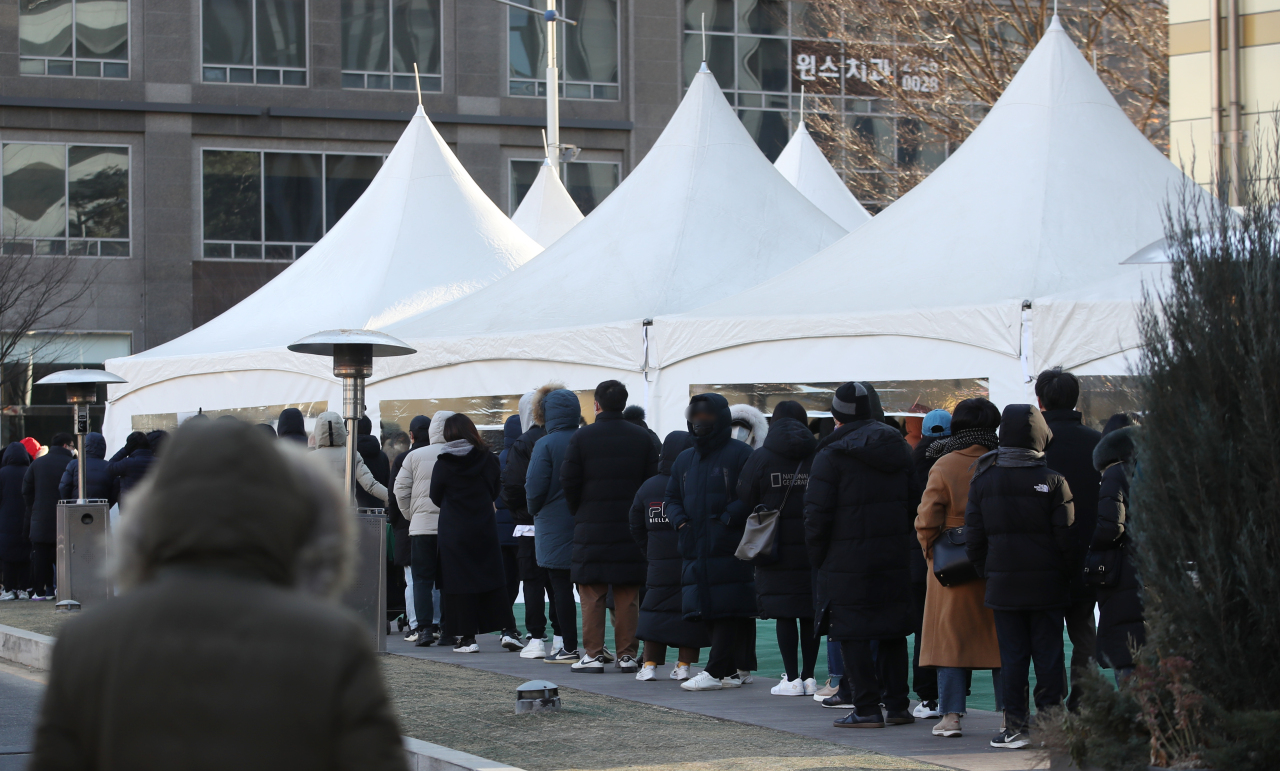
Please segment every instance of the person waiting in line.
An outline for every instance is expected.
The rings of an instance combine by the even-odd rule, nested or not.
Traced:
[[[923,638],[922,634],[928,585],[926,574],[928,570],[920,554],[913,547],[912,558],[912,589],[913,615],[916,625],[916,631],[912,662],[913,674],[913,684],[920,702],[913,711],[913,716],[922,719],[939,717],[937,672],[934,668],[922,667],[920,663]],[[929,457],[928,451],[930,447],[950,436],[951,414],[944,410],[932,410],[925,415],[921,422],[921,438],[912,451],[912,458],[915,470],[917,488],[922,492],[927,484],[929,471],[938,456]]]
[[[961,717],[966,711],[966,698],[972,669],[992,669],[998,710],[1003,708],[999,677],[1000,653],[992,611],[985,606],[986,581],[981,578],[952,586],[943,586],[934,575],[933,547],[950,529],[962,533],[973,465],[979,457],[999,446],[996,431],[1000,423],[1000,412],[989,400],[971,397],[956,405],[951,423],[952,436],[936,441],[928,452],[935,457],[915,520],[918,541],[928,564],[928,584],[921,637],[920,666],[937,668],[939,699],[937,709],[943,719],[932,728],[933,735],[950,738],[962,736]]]
[[[505,586],[512,609],[520,593],[520,571],[518,553],[518,545],[514,532],[514,523],[512,515],[503,497],[500,483],[499,492],[494,502],[499,541],[503,560]],[[522,433],[519,415],[512,415],[504,422],[503,433],[503,445],[497,456],[499,463],[500,482],[512,447]],[[525,644],[513,622],[512,626],[501,633],[507,650],[521,653]]]
[[[390,488],[392,481],[390,475],[390,460],[383,451],[380,442],[372,433],[372,423],[370,418],[366,415],[361,417],[357,423],[357,452],[375,480],[385,488]],[[386,499],[376,497],[358,486],[357,491],[357,506],[364,508],[385,508],[388,502]]]
[[[147,435],[140,431],[134,431],[127,436],[124,446],[109,460],[108,473],[113,479],[115,499],[121,502],[121,512],[125,512],[125,497],[144,477],[156,457]]]
[[[472,653],[479,650],[477,635],[509,629],[514,625],[507,590],[493,502],[500,492],[500,470],[497,458],[489,449],[470,418],[463,414],[453,414],[443,421],[443,444],[430,481],[430,498],[438,508],[438,543],[442,597],[449,614],[448,633],[459,636],[453,652]],[[500,644],[509,650],[513,640],[505,636]]]
[[[907,636],[914,631],[911,603],[909,544],[914,540],[910,513],[916,493],[910,449],[899,431],[877,420],[871,405],[879,401],[868,383],[850,382],[839,387],[832,399],[831,410],[837,429],[821,442],[811,469],[805,503],[805,532],[810,561],[818,570],[815,588],[815,611],[820,630],[841,643],[844,671],[839,693],[823,701],[824,706],[853,706],[853,711],[833,725],[845,728],[875,728],[915,722],[909,710]]]
[[[986,577],[985,605],[993,610],[1001,661],[1001,681],[1006,727],[989,742],[995,748],[1017,749],[1028,746],[1029,709],[1027,692],[1029,667],[1034,660],[1036,675],[1035,701],[1038,714],[1060,705],[1065,694],[1063,618],[1071,598],[1068,574],[1073,567],[1073,504],[1070,486],[1062,475],[1046,465],[1044,449],[1053,438],[1041,412],[1027,403],[1007,405],[1001,416],[999,449],[979,457],[970,486],[965,516],[966,553],[980,576]]]
[[[387,503],[387,518],[392,528],[394,544],[393,551],[393,564],[404,569],[406,614],[407,625],[404,636],[404,641],[416,643],[422,634],[432,636],[432,619],[419,620],[413,590],[411,516],[404,513],[400,507],[399,498],[394,489],[395,482],[409,452],[428,445],[430,441],[429,434],[430,418],[418,414],[411,420],[409,434],[394,432],[412,443],[404,443],[398,438],[384,444],[384,449],[392,459],[390,474],[393,489]]]
[[[1105,561],[1119,569],[1114,585],[1097,588],[1099,610],[1098,657],[1101,665],[1112,668],[1117,686],[1132,674],[1134,667],[1132,651],[1145,643],[1146,637],[1142,596],[1143,586],[1136,559],[1129,546],[1129,481],[1134,471],[1136,437],[1140,429],[1129,415],[1121,413],[1109,418],[1093,456],[1095,467],[1102,475],[1099,497],[1098,517],[1090,548],[1094,553],[1106,553],[1111,557]]]
[[[26,518],[26,506],[23,495],[23,484],[32,459],[28,449],[20,442],[11,442],[0,454],[0,601],[28,600],[31,587],[29,577],[31,546],[27,533]]]
[[[433,623],[436,613],[432,590],[442,579],[438,563],[438,528],[439,508],[430,496],[430,486],[433,473],[444,444],[445,421],[456,413],[440,409],[424,426],[419,422],[414,434],[416,447],[405,456],[393,483],[393,492],[402,517],[409,519],[410,567],[415,614],[420,632],[415,642],[415,647],[428,647],[438,641],[443,645],[449,642],[444,631]],[[448,627],[447,609],[443,609],[442,626]],[[425,432],[427,439],[425,445],[421,440]]]
[[[285,408],[278,416],[276,428],[278,438],[297,443],[303,446],[307,445],[310,438],[305,426],[305,419],[300,409],[296,408]]]
[[[783,401],[776,405],[762,446],[754,451],[739,475],[737,495],[749,512],[762,505],[769,509],[780,509],[776,538],[778,546],[777,562],[757,565],[755,575],[759,617],[776,619],[776,637],[785,668],[782,681],[771,689],[772,695],[789,696],[814,695],[818,690],[814,671],[822,640],[814,633],[813,614],[812,570],[805,546],[804,521],[804,497],[817,440],[807,426],[807,412],[796,401]]]
[[[637,637],[645,642],[641,660],[643,664],[635,676],[638,681],[658,681],[657,667],[665,665],[668,648],[677,648],[677,659],[669,675],[670,679],[682,682],[690,679],[690,666],[699,660],[700,649],[710,645],[705,623],[686,621],[682,610],[681,576],[683,563],[677,544],[677,534],[665,514],[665,495],[674,463],[680,454],[693,446],[693,436],[686,431],[671,431],[663,442],[658,473],[645,481],[637,492],[629,513],[631,533],[647,561],[646,590],[640,605]]]
[[[674,462],[665,497],[665,514],[677,531],[677,542],[683,560],[682,585],[682,609],[686,620],[701,621],[707,625],[711,643],[706,667],[698,675],[680,684],[682,690],[703,691],[740,687],[756,665],[754,652],[756,603],[753,567],[735,557],[749,511],[737,496],[737,484],[741,470],[751,455],[751,447],[731,437],[732,419],[728,401],[717,393],[694,395],[686,412],[689,428],[694,437],[694,450],[682,453]]]
[[[327,411],[318,416],[313,433],[314,450],[306,457],[318,467],[328,472],[335,481],[341,483],[345,478],[347,458],[346,445],[348,441],[357,441],[348,437],[344,420],[337,412]],[[385,503],[389,493],[386,486],[379,482],[357,451],[355,459],[355,469],[354,473],[356,486],[368,493],[379,503]],[[230,422],[221,420],[232,416],[224,415],[214,422]]]
[[[33,460],[26,473],[23,483],[23,491],[27,512],[27,533],[31,546],[30,570],[31,600],[53,599],[55,591],[55,553],[57,538],[57,508],[60,497],[60,482],[69,465],[76,465],[73,450],[76,442],[70,433],[58,433],[50,440],[46,454]]]

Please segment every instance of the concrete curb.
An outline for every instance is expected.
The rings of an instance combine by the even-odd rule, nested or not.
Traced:
[[[402,740],[410,771],[524,771],[519,768],[413,738],[404,736]],[[39,670],[49,670],[55,638],[0,624],[0,660],[14,663]],[[19,748],[0,748],[6,751],[11,751]],[[21,748],[25,753],[30,751],[26,748]]]
[[[47,670],[50,665],[55,638],[0,624],[0,659],[40,670]]]

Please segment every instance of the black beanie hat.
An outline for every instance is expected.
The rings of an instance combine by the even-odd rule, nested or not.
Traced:
[[[832,400],[831,415],[842,423],[849,423],[858,420],[864,420],[870,418],[870,402],[867,389],[857,382],[848,382],[838,388]]]

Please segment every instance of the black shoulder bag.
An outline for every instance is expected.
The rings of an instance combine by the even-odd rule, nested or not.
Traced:
[[[979,578],[977,571],[967,555],[964,527],[944,529],[932,547],[934,576],[942,586],[949,587],[961,585]]]

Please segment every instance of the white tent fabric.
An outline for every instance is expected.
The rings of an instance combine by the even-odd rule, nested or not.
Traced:
[[[550,162],[544,162],[537,176],[511,218],[518,227],[544,248],[552,244],[583,219],[583,215],[561,182]]]
[[[302,257],[251,296],[208,323],[179,338],[134,356],[107,361],[106,367],[130,382],[111,388],[107,422],[114,435],[127,430],[129,415],[297,402],[339,393],[327,359],[288,352],[285,346],[309,334],[333,328],[375,328],[449,302],[498,280],[539,253],[542,248],[514,224],[473,181],[420,107],[366,191],[336,225]]]
[[[805,124],[801,122],[773,165],[809,200],[850,233],[873,217],[852,194],[813,140]]]
[[[399,373],[466,361],[547,358],[547,344],[555,346],[572,361],[609,366],[616,360],[610,335],[588,336],[554,330],[577,330],[588,326],[624,324],[637,331],[643,319],[687,310],[753,286],[798,263],[846,233],[787,182],[765,158],[726,101],[712,74],[704,68],[696,77],[670,122],[641,163],[589,216],[529,264],[483,290],[450,305],[385,327],[385,331],[415,345],[421,352],[389,363]]]

